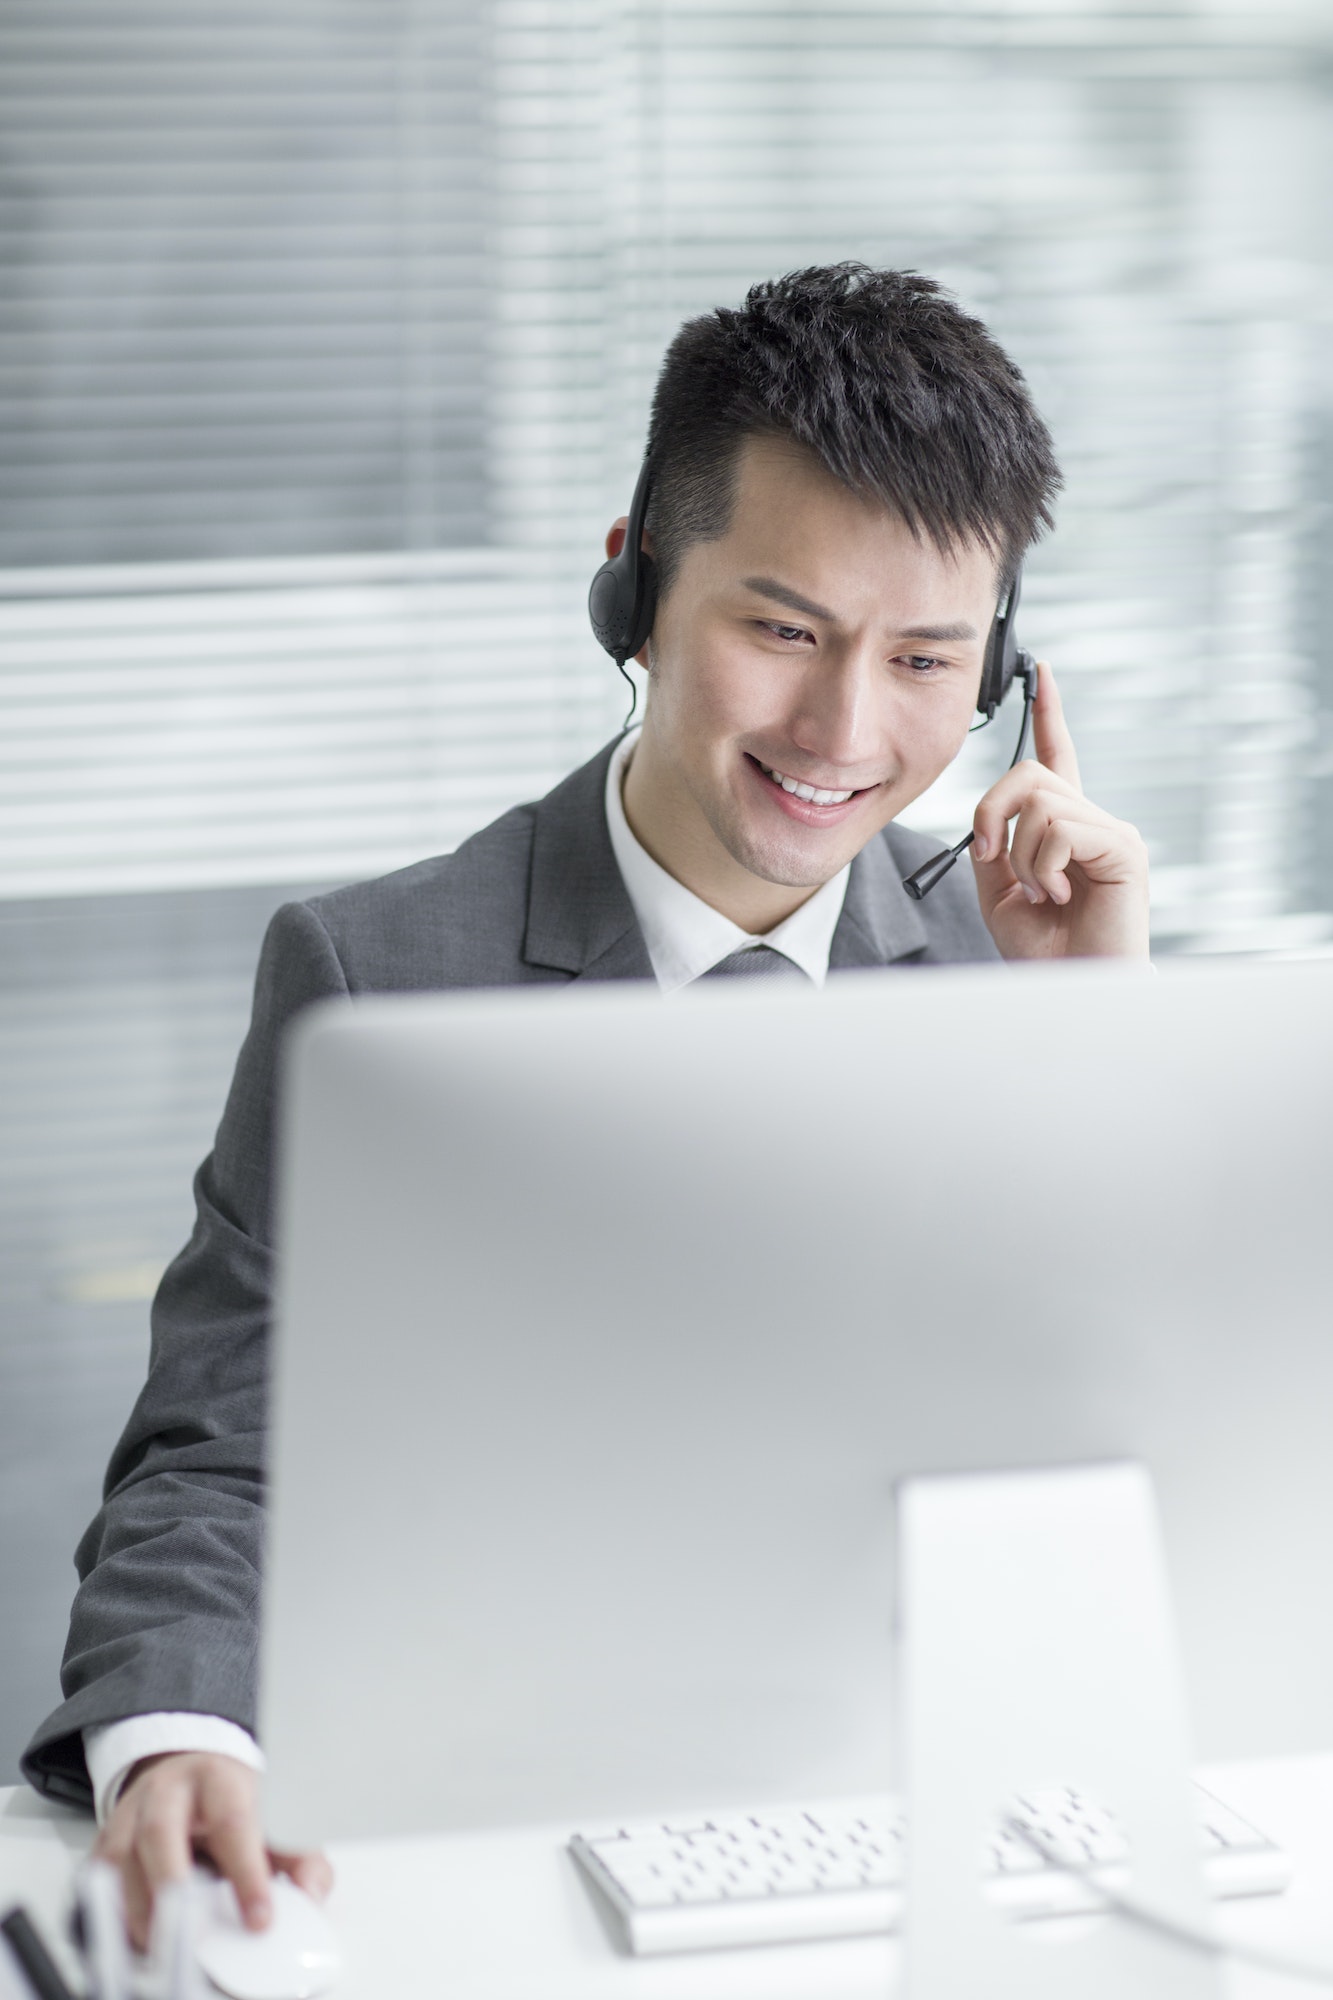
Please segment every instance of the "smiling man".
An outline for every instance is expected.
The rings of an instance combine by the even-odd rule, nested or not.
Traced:
[[[623,775],[623,814],[639,845],[697,900],[782,951],[786,923],[818,901],[831,930],[844,910],[853,858],[886,862],[867,845],[880,833],[896,876],[909,872],[932,847],[891,824],[954,758],[974,716],[984,654],[1003,585],[1038,523],[1017,506],[982,529],[956,519],[928,532],[909,524],[915,495],[851,489],[808,445],[755,430],[734,445],[726,533],[690,543],[668,566],[645,659],[652,675],[644,727],[612,763]],[[1080,791],[1077,762],[1050,669],[1043,664],[1034,718],[1038,760],[1010,771],[976,808],[976,887],[948,879],[921,912],[886,879],[877,885],[876,918],[915,940],[914,959],[1147,954],[1147,859],[1136,831],[1092,805]],[[915,478],[922,487],[939,468],[926,457]],[[1029,407],[1034,444],[1046,447],[1044,428]],[[962,320],[993,357],[997,352],[975,323]],[[623,541],[623,520],[607,538],[611,554]]]
[[[652,488],[643,544],[657,575],[645,720],[536,804],[516,808],[451,855],[278,912],[263,947],[251,1024],[213,1151],[198,1173],[195,1233],[164,1277],[154,1308],[152,1370],[108,1471],[105,1504],[83,1540],[60,1707],[37,1732],[23,1765],[31,1781],[59,1798],[97,1803],[101,1851],[123,1867],[131,1929],[143,1938],[155,1886],[185,1870],[193,1844],[234,1881],[251,1924],[266,1922],[270,1865],[320,1890],[329,1878],[323,1858],[267,1853],[258,1810],[255,1667],[263,1512],[266,1352],[271,1266],[271,1140],[277,1052],[285,1024],[315,998],[378,992],[638,977],[670,993],[715,973],[777,973],[822,984],[831,971],[996,957],[1147,954],[1147,860],[1138,834],[1085,799],[1051,670],[1043,665],[1035,708],[1036,759],[1011,769],[976,807],[973,870],[957,869],[920,905],[901,886],[934,845],[894,822],[956,755],[973,717],[995,611],[1059,484],[1049,438],[1018,373],[984,330],[923,277],[842,265],[755,287],[740,311],[719,311],[687,324],[667,352],[648,438]],[[623,548],[624,519],[606,537],[610,557]]]

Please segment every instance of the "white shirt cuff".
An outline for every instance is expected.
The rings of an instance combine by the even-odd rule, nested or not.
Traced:
[[[173,1752],[209,1752],[229,1756],[260,1773],[266,1768],[263,1754],[249,1732],[231,1721],[213,1715],[184,1712],[154,1712],[82,1731],[84,1753],[93,1789],[96,1818],[100,1827],[111,1813],[130,1769],[143,1758]]]

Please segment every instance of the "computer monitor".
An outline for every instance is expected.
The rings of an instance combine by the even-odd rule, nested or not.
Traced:
[[[261,1678],[271,1834],[283,1843],[539,1820],[580,1824],[712,1800],[741,1803],[875,1791],[889,1785],[895,1482],[912,1473],[1137,1459],[1155,1480],[1200,1754],[1307,1751],[1333,1743],[1333,1467],[1329,1267],[1332,965],[1143,968],[1087,965],[844,974],[821,992],[715,981],[667,1002],[635,985],[377,1000],[323,1007],[297,1025],[284,1088],[271,1520]]]

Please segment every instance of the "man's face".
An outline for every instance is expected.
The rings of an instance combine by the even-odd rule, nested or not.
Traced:
[[[976,544],[951,557],[909,531],[899,517],[854,496],[804,451],[779,441],[752,437],[739,453],[733,514],[725,537],[689,546],[656,618],[651,649],[652,677],[642,745],[644,806],[657,794],[658,838],[681,852],[658,857],[709,898],[707,847],[718,844],[713,873],[737,866],[764,883],[811,890],[830,878],[937,777],[956,754],[974,712],[997,590],[995,558]]]

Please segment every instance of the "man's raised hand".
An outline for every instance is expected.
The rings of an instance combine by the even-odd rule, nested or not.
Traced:
[[[1082,792],[1077,758],[1051,668],[1042,661],[1034,709],[1034,758],[1014,766],[986,793],[975,811],[972,854],[982,914],[1002,955],[1008,959],[1101,956],[1146,958],[1149,940],[1147,847],[1135,828],[1095,806]]]

